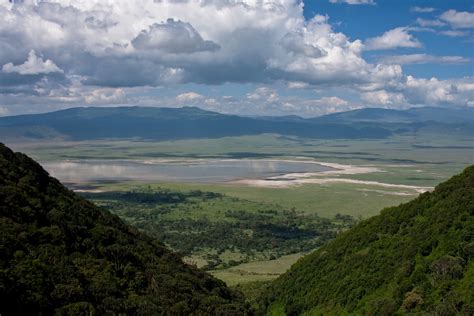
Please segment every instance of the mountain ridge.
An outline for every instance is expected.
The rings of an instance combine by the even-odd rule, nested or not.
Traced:
[[[474,122],[474,108],[462,107],[449,109],[440,107],[415,107],[404,110],[377,108],[365,108],[342,112],[335,113],[313,118],[310,120],[319,121],[327,121],[342,120],[346,122],[371,122],[375,120],[379,122],[396,123],[404,123],[427,122],[431,121],[443,123],[470,122]]]
[[[374,108],[369,108],[331,114],[309,119],[296,116],[265,117],[248,117],[218,113],[204,110],[197,107],[169,108],[129,106],[130,107],[81,107],[40,114],[32,114],[4,117],[0,117],[0,135],[7,139],[33,140],[44,139],[85,140],[112,139],[176,140],[183,139],[216,138],[231,136],[257,135],[267,133],[325,139],[380,139],[402,133],[414,133],[421,129],[436,130],[467,134],[474,132],[474,109],[414,108],[405,111]]]
[[[305,119],[297,120],[292,117],[288,118],[254,118],[223,114],[203,110],[195,107],[173,108],[136,107],[84,107],[63,110],[47,113],[4,117],[0,118],[0,134],[7,135],[14,134],[16,129],[18,137],[25,136],[30,138],[47,139],[49,135],[77,140],[117,138],[137,138],[157,140],[168,140],[198,138],[215,138],[231,136],[255,135],[269,133],[316,138],[384,138],[392,135],[392,130],[379,126],[356,126],[352,124],[333,122],[314,122]]]

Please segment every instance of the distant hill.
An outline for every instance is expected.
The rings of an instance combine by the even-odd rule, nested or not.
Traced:
[[[272,284],[262,299],[263,309],[277,314],[298,315],[396,315],[404,314],[415,315],[474,315],[474,165],[462,173],[441,184],[431,193],[424,193],[411,202],[383,210],[379,215],[364,221],[313,253],[298,261],[291,269]]]
[[[468,108],[466,107],[460,108],[419,107],[421,108],[412,108],[405,110],[400,110],[377,108],[366,108],[331,114],[312,119],[315,122],[339,122],[337,123],[350,122],[355,123],[359,122],[391,123],[406,123],[435,122],[448,124],[451,123],[474,123],[474,108]]]
[[[293,117],[273,118],[252,118],[221,114],[214,112],[205,111],[195,107],[173,108],[137,107],[126,107],[104,108],[84,107],[86,108],[76,108],[41,114],[13,116],[0,118],[0,135],[11,138],[49,139],[53,137],[76,140],[82,140],[112,138],[137,138],[159,140],[186,139],[195,138],[215,138],[229,136],[254,135],[270,133],[318,138],[383,138],[391,135],[391,131],[382,127],[374,126],[353,126],[348,124],[330,123],[314,123],[310,121]]]
[[[306,119],[296,116],[264,117],[246,117],[222,114],[203,110],[196,107],[170,108],[144,107],[82,107],[41,114],[0,117],[0,136],[4,139],[29,140],[49,139],[84,140],[109,139],[125,139],[136,138],[148,140],[170,140],[208,138],[217,138],[229,136],[257,135],[266,133],[322,139],[336,139],[385,138],[395,134],[416,132],[420,130],[438,131],[443,133],[450,132],[467,135],[474,133],[474,109],[467,108],[461,109],[434,108],[430,107],[409,109],[404,111],[370,108],[332,114],[310,119]]]
[[[0,315],[161,315],[165,314],[186,315],[192,314],[241,315],[247,312],[242,297],[231,291],[220,281],[194,267],[184,264],[179,256],[170,251],[157,241],[124,224],[119,218],[79,197],[64,187],[55,179],[48,176],[41,166],[23,154],[16,154],[0,143]]]

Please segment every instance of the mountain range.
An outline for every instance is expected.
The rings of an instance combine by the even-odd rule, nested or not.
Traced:
[[[334,139],[385,138],[396,134],[417,132],[423,129],[465,134],[474,134],[474,108],[414,108],[407,110],[392,110],[373,108],[368,108],[307,119],[296,116],[268,117],[246,117],[206,111],[196,107],[170,108],[142,107],[81,107],[40,114],[23,115],[4,117],[0,117],[0,135],[5,139],[27,140],[48,139],[81,140],[138,138],[148,140],[170,140],[200,138],[216,138],[228,136],[256,135],[267,133],[313,138]]]

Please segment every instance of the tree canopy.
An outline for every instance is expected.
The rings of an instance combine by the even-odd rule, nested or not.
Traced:
[[[192,266],[184,264],[180,257],[156,240],[123,223],[118,217],[78,196],[49,175],[39,164],[21,153],[15,153],[0,143],[0,315],[51,315],[118,314],[137,315],[172,314],[193,314],[240,315],[249,313],[241,294],[228,289],[223,282]]]
[[[298,262],[285,274],[272,283],[260,301],[264,310],[294,315],[305,313],[312,315],[337,315],[344,314],[367,315],[418,314],[445,315],[474,315],[474,166],[470,166],[462,173],[437,186],[433,192],[422,194],[411,202],[383,210],[379,215],[364,221]]]

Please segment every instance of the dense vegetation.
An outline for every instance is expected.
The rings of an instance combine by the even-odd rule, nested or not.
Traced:
[[[437,186],[434,192],[423,194],[411,202],[383,210],[380,215],[366,220],[295,264],[290,271],[278,278],[269,288],[261,301],[263,308],[277,314],[298,315],[304,313],[317,315],[325,314],[391,315],[395,314],[474,315],[474,166],[470,166],[461,174]]]
[[[311,251],[335,237],[337,232],[352,226],[356,221],[350,216],[337,216],[332,220],[285,209],[277,205],[252,202],[227,196],[222,194],[197,190],[186,192],[173,191],[157,188],[142,187],[136,190],[93,193],[81,193],[84,197],[104,207],[120,217],[133,226],[143,230],[186,256],[199,257],[208,263],[202,266],[206,269],[224,268],[257,259],[274,259],[288,254]]]
[[[15,153],[0,143],[0,315],[106,315],[118,314],[137,315],[156,315],[164,313],[179,314],[208,314],[237,315],[246,314],[247,310],[240,294],[230,291],[224,283],[191,266],[184,264],[179,256],[166,249],[162,244],[126,225],[117,217],[76,195],[62,186],[57,180],[48,176],[41,166],[23,154]]]

